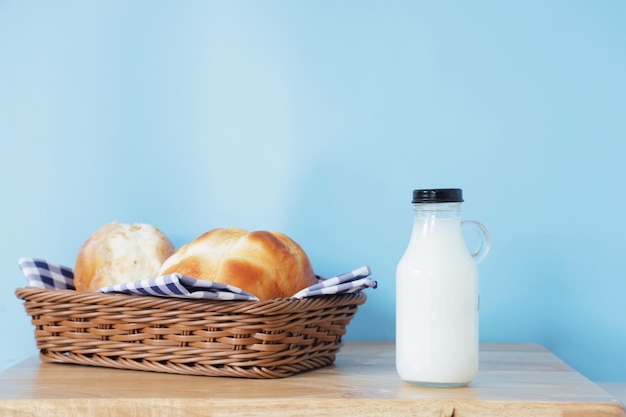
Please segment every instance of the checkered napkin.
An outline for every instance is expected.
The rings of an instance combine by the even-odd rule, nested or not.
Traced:
[[[131,294],[200,299],[239,300],[259,300],[256,296],[233,286],[188,277],[175,273],[154,278],[110,286],[97,290],[104,293],[117,292]],[[29,258],[20,258],[19,265],[30,286],[43,289],[75,289],[73,269],[39,259]],[[368,277],[371,273],[370,268],[366,266],[329,279],[319,278],[317,283],[295,294],[292,298],[298,298],[311,297],[328,294],[340,294],[357,292],[367,288],[377,288],[377,282]]]

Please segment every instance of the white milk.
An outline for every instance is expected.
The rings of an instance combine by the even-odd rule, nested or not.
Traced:
[[[461,231],[460,202],[455,203],[417,204],[413,230],[409,244],[397,267],[396,332],[396,369],[401,378],[416,385],[437,386],[466,386],[475,376],[478,370],[478,315],[479,303],[477,267],[467,248]],[[431,207],[425,214],[417,206]]]

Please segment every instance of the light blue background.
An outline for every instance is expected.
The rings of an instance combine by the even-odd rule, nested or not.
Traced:
[[[485,341],[542,343],[593,381],[626,380],[626,311],[624,157],[626,150],[626,4],[622,1],[280,1],[167,2],[157,1],[69,1],[41,2],[0,0],[0,154],[3,244],[0,253],[0,367],[5,367],[36,352],[32,326],[13,290],[25,283],[16,263],[20,256],[40,257],[71,266],[79,247],[90,233],[111,220],[157,224],[177,246],[216,226],[281,230],[305,247],[319,275],[333,275],[368,263],[379,283],[348,329],[347,340],[394,339],[395,267],[407,244],[412,221],[411,190],[423,187],[462,187],[465,194],[463,217],[480,220],[491,230],[493,249],[481,266],[481,339]]]

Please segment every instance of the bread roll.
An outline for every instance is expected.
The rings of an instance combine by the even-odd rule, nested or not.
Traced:
[[[124,224],[117,222],[112,222],[102,227],[91,235],[81,247],[78,254],[74,271],[74,283],[77,291],[95,291],[100,288],[111,285],[156,277],[163,262],[174,253],[175,249],[169,239],[156,227],[146,224]]]
[[[292,296],[300,290],[316,283],[316,278],[308,257],[302,248],[290,238],[278,232],[266,231],[248,231],[236,228],[218,228],[205,233],[182,247],[163,263],[159,274],[179,273],[194,278],[218,282],[235,286],[251,293],[263,300]]]

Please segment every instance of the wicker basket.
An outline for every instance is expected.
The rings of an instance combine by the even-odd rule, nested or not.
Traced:
[[[342,344],[342,337],[358,306],[365,302],[367,296],[363,292],[299,299],[279,299],[268,301],[229,301],[191,300],[119,294],[84,293],[68,290],[46,290],[34,288],[21,288],[16,290],[16,295],[23,300],[26,311],[35,327],[35,336],[41,359],[45,362],[57,362],[192,375],[221,376],[253,378],[280,378],[332,364]]]

